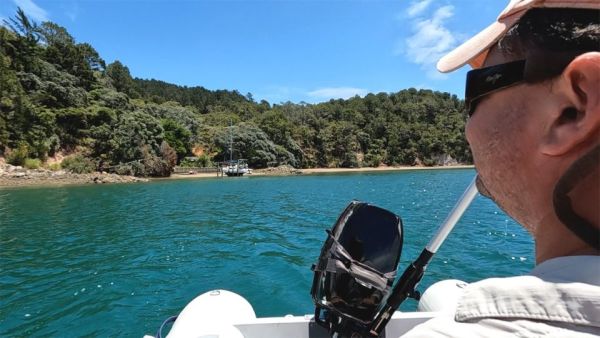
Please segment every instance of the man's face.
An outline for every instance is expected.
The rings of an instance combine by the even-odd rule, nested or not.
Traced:
[[[538,200],[534,197],[539,181],[540,168],[536,168],[536,143],[544,126],[539,113],[547,104],[543,102],[543,92],[548,90],[542,85],[519,84],[490,94],[480,100],[476,110],[469,120],[466,127],[466,136],[471,148],[479,176],[478,187],[480,192],[494,200],[502,209],[531,231],[535,231],[534,226],[544,216],[536,214]],[[485,67],[514,61],[493,50],[483,66]]]

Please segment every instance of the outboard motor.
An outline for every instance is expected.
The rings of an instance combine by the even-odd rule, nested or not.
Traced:
[[[425,248],[413,262],[408,265],[394,286],[393,285],[403,243],[402,221],[398,216],[386,210],[366,203],[354,201],[346,208],[328,233],[328,237],[323,246],[317,263],[312,268],[314,275],[311,293],[315,307],[315,322],[328,329],[331,336],[355,338],[378,337],[384,336],[385,327],[403,301],[410,297],[418,300],[421,296],[416,289],[429,263],[433,257],[477,194],[476,177],[475,177]]]
[[[311,293],[315,306],[315,322],[328,329],[331,335],[337,333],[343,336],[356,337],[359,332],[366,333],[375,316],[381,309],[383,302],[389,295],[396,276],[396,269],[399,262],[403,241],[402,221],[398,216],[384,209],[362,202],[352,201],[341,214],[331,230],[327,230],[328,237],[323,246],[318,261],[312,268],[314,275]]]

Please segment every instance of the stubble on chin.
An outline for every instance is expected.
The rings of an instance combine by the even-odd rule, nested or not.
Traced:
[[[478,142],[471,145],[478,174],[476,184],[480,194],[490,199],[508,215],[522,224],[527,224],[531,221],[528,208],[527,191],[528,182],[524,177],[522,170],[522,164],[527,158],[526,141],[528,132],[524,127],[524,107],[521,100],[516,101],[504,107],[503,111],[495,113],[499,117],[495,119],[489,119],[476,136]]]
[[[481,195],[490,199],[493,201],[494,199],[492,195],[485,185],[479,174],[476,179],[476,184],[478,191]]]

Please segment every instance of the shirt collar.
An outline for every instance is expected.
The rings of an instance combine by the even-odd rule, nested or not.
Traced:
[[[505,278],[493,278],[470,284],[464,291],[463,295],[459,301],[455,316],[456,321],[462,322],[477,319],[490,318],[523,319],[542,321],[561,322],[573,324],[600,327],[600,256],[574,256],[553,259],[542,263],[532,271],[531,275]]]
[[[530,275],[538,277],[546,281],[555,282],[577,282],[600,286],[600,256],[566,256],[547,260],[538,265],[531,271]]]

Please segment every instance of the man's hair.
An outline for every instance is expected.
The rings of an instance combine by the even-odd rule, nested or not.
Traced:
[[[506,55],[517,55],[528,60],[528,63],[535,67],[535,71],[530,71],[530,76],[526,77],[526,82],[535,82],[547,80],[559,75],[569,62],[578,55],[588,52],[600,51],[600,10],[555,8],[537,8],[529,11],[498,41],[497,47],[499,51]]]

